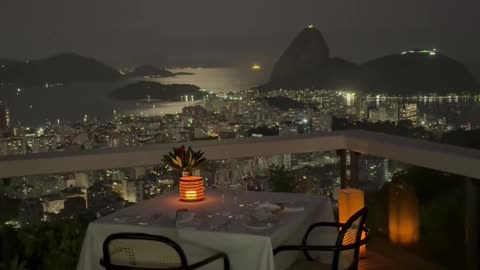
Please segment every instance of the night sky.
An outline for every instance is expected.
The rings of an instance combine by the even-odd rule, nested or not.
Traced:
[[[41,57],[61,52],[74,52],[98,58],[110,64],[123,65],[143,63],[166,64],[239,64],[257,62],[270,65],[302,27],[313,23],[324,34],[333,55],[339,56],[355,62],[361,62],[371,58],[412,48],[434,47],[455,58],[470,64],[480,62],[480,35],[478,29],[480,25],[480,0],[329,0],[188,0],[73,0],[0,0],[0,57],[13,58],[30,58]]]

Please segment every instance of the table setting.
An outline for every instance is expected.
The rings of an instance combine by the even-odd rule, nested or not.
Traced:
[[[120,232],[139,232],[169,237],[185,246],[190,258],[201,257],[201,252],[225,251],[229,256],[231,261],[232,269],[274,270],[285,269],[287,265],[295,260],[296,255],[274,258],[272,251],[274,247],[285,244],[298,242],[305,231],[311,223],[321,221],[334,221],[331,203],[328,197],[304,194],[242,191],[235,194],[217,189],[205,190],[205,199],[197,202],[184,202],[179,199],[177,192],[171,192],[118,211],[95,221],[90,224],[86,234],[79,262],[77,269],[103,269],[98,263],[102,255],[102,243],[110,234]],[[335,232],[330,231],[322,233],[319,238],[323,244],[330,244],[334,241],[336,236]],[[200,269],[223,269],[218,265],[213,264]]]
[[[247,184],[243,181],[238,167],[218,169],[213,186],[207,190],[202,176],[193,176],[193,172],[204,161],[203,152],[182,146],[163,156],[163,162],[182,173],[178,185],[178,191],[163,194],[100,218],[89,224],[82,247],[77,270],[103,269],[99,263],[102,256],[102,245],[107,237],[116,233],[139,233],[166,237],[180,244],[190,263],[221,251],[226,254],[230,261],[230,270],[285,270],[295,261],[298,254],[295,253],[274,257],[273,249],[281,245],[298,244],[310,224],[317,222],[333,222],[334,218],[330,198],[320,195],[247,191]],[[326,245],[334,244],[338,231],[333,229],[315,232],[315,244]],[[207,270],[223,269],[222,265],[213,263],[198,269]],[[332,258],[320,252],[318,259],[328,261]]]

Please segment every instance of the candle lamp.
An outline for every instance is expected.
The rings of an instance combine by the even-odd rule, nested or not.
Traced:
[[[180,199],[181,201],[188,202],[202,201],[205,197],[204,190],[204,182],[202,177],[198,176],[188,176],[180,178],[179,188],[180,194],[179,192]]]

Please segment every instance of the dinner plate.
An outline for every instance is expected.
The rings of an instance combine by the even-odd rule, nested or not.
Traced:
[[[257,221],[254,218],[254,217],[243,215],[239,215],[241,216],[237,216],[236,218],[242,226],[243,226],[249,229],[258,230],[268,229],[272,228],[272,224],[269,222],[263,221],[265,222]]]
[[[255,209],[264,208],[269,209],[271,211],[277,211],[281,209],[281,206],[276,204],[270,203],[262,203],[255,207]]]
[[[272,228],[272,224],[271,223],[268,223],[264,224],[250,224],[246,225],[248,224],[243,224],[246,228],[256,230],[261,230],[268,229]]]

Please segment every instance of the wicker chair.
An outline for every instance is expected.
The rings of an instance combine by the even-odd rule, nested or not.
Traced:
[[[218,260],[223,260],[223,269],[230,270],[230,263],[228,257],[225,253],[218,253],[199,262],[189,265],[184,251],[179,244],[166,237],[139,233],[117,233],[109,236],[103,243],[103,257],[99,263],[107,270],[189,270],[198,268]]]
[[[365,226],[366,216],[368,212],[366,208],[363,208],[349,218],[349,220],[345,223],[323,222],[312,224],[307,231],[302,241],[302,245],[291,245],[281,246],[274,249],[274,254],[276,255],[281,252],[290,251],[302,251],[307,259],[305,260],[298,261],[288,270],[303,269],[301,270],[315,269],[319,270],[324,269],[328,269],[337,270],[342,269],[354,270],[358,269],[359,251],[361,245],[365,244],[368,239],[368,230]],[[336,227],[340,229],[334,246],[308,245],[309,236],[314,229],[323,227]],[[308,251],[329,251],[333,252],[332,264],[330,265],[321,264],[313,259],[311,253]],[[362,233],[366,236],[362,239]]]

